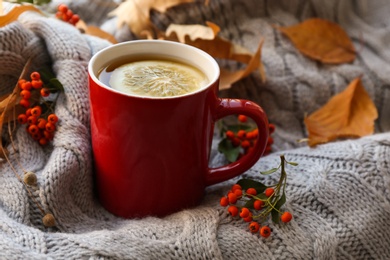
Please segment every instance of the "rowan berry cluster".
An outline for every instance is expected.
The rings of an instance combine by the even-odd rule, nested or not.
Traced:
[[[80,19],[79,15],[75,14],[74,14],[72,10],[68,8],[68,6],[64,4],[60,4],[57,8],[57,10],[56,17],[59,19],[69,23],[75,26]]]
[[[239,124],[232,124],[223,126],[221,132],[223,138],[219,144],[218,150],[225,155],[229,162],[233,162],[240,158],[240,157],[249,153],[253,150],[258,138],[259,132],[258,128],[253,127],[249,122],[248,117],[244,115],[238,115],[238,120]],[[264,153],[262,155],[266,155],[272,152],[272,145],[274,142],[273,138],[271,135],[275,130],[275,125],[270,123],[269,126],[269,135]]]
[[[233,217],[239,217],[244,221],[249,223],[249,230],[253,233],[259,232],[261,236],[266,238],[270,236],[271,232],[271,228],[267,225],[260,226],[262,223],[266,222],[270,215],[273,223],[278,224],[281,222],[286,223],[291,222],[293,215],[287,211],[282,212],[281,208],[286,201],[285,189],[287,176],[285,169],[285,163],[295,166],[298,164],[286,161],[282,154],[280,166],[261,173],[265,175],[270,174],[281,168],[281,175],[278,183],[271,186],[266,186],[260,182],[249,179],[241,179],[240,181],[233,185],[226,195],[220,199],[220,205],[227,208],[228,213]]]
[[[57,114],[51,112],[52,110],[52,103],[42,99],[49,96],[51,92],[49,88],[45,87],[39,72],[33,72],[29,75],[31,80],[20,79],[18,82],[20,89],[20,94],[21,98],[19,104],[26,108],[25,112],[18,115],[17,119],[20,124],[27,124],[26,129],[33,139],[37,141],[42,145],[46,145],[49,141],[53,139],[54,134],[58,120]]]

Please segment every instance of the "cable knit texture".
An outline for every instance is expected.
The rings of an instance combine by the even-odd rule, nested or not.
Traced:
[[[15,151],[10,145],[10,160],[19,173],[23,173],[20,165],[38,175],[38,186],[32,190],[32,196],[42,203],[44,210],[54,214],[57,224],[55,228],[45,228],[41,222],[43,216],[5,161],[0,161],[0,259],[390,259],[390,103],[390,50],[388,46],[390,34],[390,6],[386,0],[368,1],[307,0],[285,1],[245,0],[213,0],[205,7],[201,1],[172,8],[165,15],[152,10],[151,19],[162,31],[171,23],[190,24],[202,24],[210,20],[222,28],[221,35],[255,52],[261,38],[265,39],[261,57],[269,79],[263,84],[258,75],[254,74],[240,81],[228,90],[221,92],[224,97],[246,98],[259,103],[276,126],[274,153],[261,159],[242,176],[207,188],[201,205],[175,213],[163,218],[123,219],[113,216],[100,206],[94,192],[91,148],[90,144],[87,64],[93,54],[110,44],[106,41],[82,34],[70,24],[32,12],[22,14],[17,21],[0,28],[0,96],[10,91],[15,84],[24,65],[30,56],[33,60],[33,69],[46,65],[51,65],[58,79],[63,83],[65,91],[60,95],[55,111],[60,119],[53,145],[43,148],[30,138],[22,126],[15,133]],[[375,124],[376,134],[365,138],[331,143],[312,148],[295,142],[307,136],[303,121],[305,114],[313,112],[342,90],[357,76],[362,76],[362,82],[378,109],[379,117]],[[293,213],[294,219],[287,225],[272,225],[272,235],[267,239],[250,233],[246,223],[232,218],[219,205],[219,198],[225,194],[236,181],[243,177],[255,179],[270,185],[278,180],[279,173],[261,177],[259,171],[277,166],[282,152],[288,160],[300,163],[297,167],[288,166],[287,202],[284,207]],[[284,36],[274,29],[273,24],[291,25],[311,17],[319,17],[335,21],[347,31],[358,51],[357,59],[352,64],[324,65],[302,56]],[[116,28],[116,19],[106,16],[117,5],[116,1],[55,0],[47,8],[52,11],[61,1],[67,4],[83,19],[113,34],[118,41],[134,40],[134,36],[127,27]],[[218,166],[224,159],[214,149],[210,164]],[[236,66],[220,61],[222,66]],[[5,4],[6,11],[13,7],[9,4]]]

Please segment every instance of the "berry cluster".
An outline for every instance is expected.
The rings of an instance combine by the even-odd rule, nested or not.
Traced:
[[[266,221],[271,214],[272,220],[276,225],[281,222],[286,223],[290,222],[292,219],[292,214],[287,211],[283,212],[280,210],[286,200],[285,189],[287,176],[285,170],[285,163],[295,166],[298,164],[286,161],[283,155],[281,157],[281,163],[278,168],[274,168],[266,172],[260,172],[265,175],[272,173],[281,168],[281,175],[279,181],[276,185],[268,186],[265,185],[260,182],[248,179],[243,179],[233,185],[226,195],[220,199],[220,205],[227,208],[228,213],[233,217],[240,217],[244,221],[249,223],[249,230],[253,233],[260,232],[261,236],[266,238],[270,236],[271,232],[271,228],[266,225],[261,226],[260,224]]]
[[[231,141],[233,146],[236,147],[241,146],[244,150],[244,154],[248,153],[252,150],[254,146],[257,141],[258,133],[258,129],[256,128],[254,129],[240,130],[236,133],[231,130],[227,130],[225,133],[227,139]],[[267,141],[267,145],[265,150],[264,155],[266,155],[270,153],[272,149],[272,145],[274,141],[272,137],[270,136],[269,137]],[[248,120],[246,116],[244,115],[239,115],[238,117],[238,121],[242,123],[246,123]],[[270,135],[275,131],[275,125],[271,124],[269,124],[269,131]]]
[[[75,26],[80,19],[79,15],[75,14],[74,14],[72,10],[68,8],[68,6],[64,4],[60,4],[57,9],[56,17],[59,19],[69,23]]]
[[[221,122],[225,125],[222,126],[221,133],[222,138],[218,146],[218,150],[225,155],[229,162],[233,162],[245,155],[249,153],[253,150],[258,138],[259,132],[258,128],[254,127],[251,123],[248,122],[248,117],[244,115],[238,115],[238,124],[231,124],[229,125],[223,122]],[[269,136],[267,141],[267,145],[263,155],[271,153],[272,149],[272,145],[274,142],[273,138],[271,135],[275,130],[275,124],[269,124]]]
[[[51,92],[49,88],[45,87],[39,72],[33,72],[30,74],[31,82],[24,79],[19,79],[18,84],[21,90],[20,93],[21,99],[19,104],[26,108],[25,113],[19,114],[17,118],[18,122],[22,124],[27,124],[26,129],[33,139],[37,141],[42,145],[46,145],[49,141],[53,139],[54,134],[58,120],[57,114],[50,113],[52,103],[41,99],[41,97],[48,97]]]

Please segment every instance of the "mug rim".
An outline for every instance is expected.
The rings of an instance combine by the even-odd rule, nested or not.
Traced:
[[[178,42],[167,40],[156,40],[133,40],[125,42],[114,44],[104,48],[95,53],[90,60],[88,64],[88,73],[93,82],[103,88],[114,93],[130,97],[145,99],[175,99],[195,95],[206,90],[215,84],[219,80],[220,76],[220,69],[218,64],[212,56],[206,52],[200,49],[190,45]],[[208,78],[209,82],[204,86],[195,91],[180,95],[163,97],[153,96],[145,96],[127,93],[117,90],[105,84],[99,80],[96,74],[98,73],[94,67],[95,61],[107,52],[127,45],[135,45],[137,44],[164,44],[179,48],[187,49],[206,60],[214,70],[214,73],[206,71],[200,66],[196,66],[194,61],[192,65],[189,60],[176,58],[179,62],[182,62],[188,65],[193,66],[202,71]],[[208,73],[212,73],[212,77],[208,77]],[[167,58],[173,55],[166,55]],[[114,60],[120,56],[112,59]],[[155,54],[158,55],[157,51]]]

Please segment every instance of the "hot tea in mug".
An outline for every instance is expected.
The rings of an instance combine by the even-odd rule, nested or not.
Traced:
[[[268,123],[266,115],[260,106],[248,100],[218,98],[220,70],[214,58],[201,50],[181,43],[159,40],[141,40],[121,43],[106,48],[95,54],[88,65],[90,94],[92,148],[97,188],[99,200],[106,209],[116,215],[127,218],[142,217],[149,215],[162,216],[187,208],[198,205],[203,197],[205,187],[227,180],[243,173],[256,163],[265,149],[268,137]],[[209,159],[215,121],[232,114],[241,114],[253,118],[259,130],[259,137],[252,151],[235,162],[218,168],[209,168]]]

